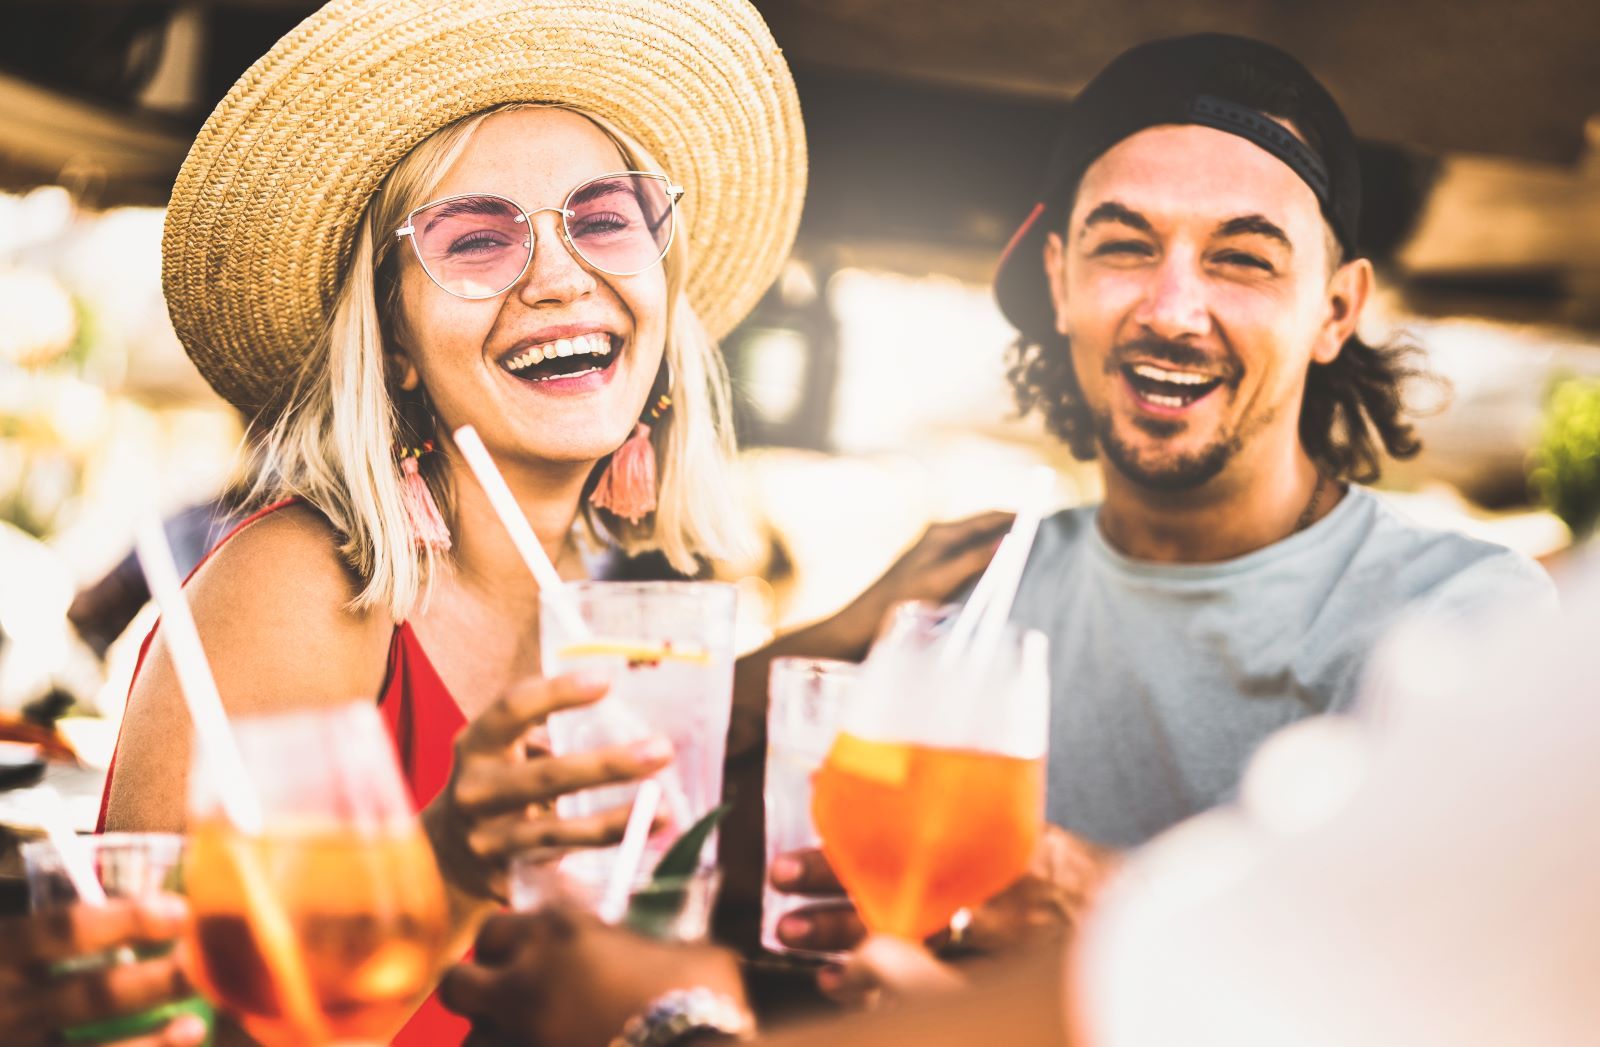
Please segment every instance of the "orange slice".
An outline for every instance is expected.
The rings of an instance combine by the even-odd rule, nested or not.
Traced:
[[[898,787],[904,784],[909,774],[911,755],[911,748],[903,743],[889,743],[867,740],[843,733],[837,736],[827,759],[828,764],[840,772],[857,776],[882,785]]]

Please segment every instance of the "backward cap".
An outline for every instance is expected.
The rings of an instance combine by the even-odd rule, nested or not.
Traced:
[[[1047,233],[1059,223],[1082,175],[1093,162],[1123,139],[1154,125],[1196,123],[1195,99],[1212,97],[1293,120],[1328,180],[1319,197],[1324,215],[1347,254],[1355,253],[1361,194],[1359,160],[1355,137],[1338,103],[1299,61],[1272,45],[1242,37],[1211,32],[1144,43],[1120,54],[1086,85],[1069,106],[1037,203],[1006,249],[995,275],[994,288],[1002,312],[1025,336],[1040,337],[1055,327],[1041,254]],[[1276,114],[1262,96],[1279,98],[1296,111]]]

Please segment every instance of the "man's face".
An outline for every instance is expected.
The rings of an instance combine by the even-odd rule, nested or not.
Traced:
[[[1217,476],[1246,449],[1267,449],[1298,438],[1298,420],[1309,364],[1333,360],[1359,312],[1367,275],[1332,274],[1330,235],[1311,189],[1284,163],[1242,138],[1200,125],[1164,125],[1131,135],[1102,156],[1084,172],[1065,234],[1051,234],[1045,252],[1059,332],[1068,337],[1085,403],[1095,417],[1100,448],[1111,466],[1143,487],[1174,490],[1195,488]]]

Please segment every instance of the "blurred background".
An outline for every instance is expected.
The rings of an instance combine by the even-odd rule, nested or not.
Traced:
[[[750,320],[723,343],[735,378],[747,500],[768,539],[764,557],[717,568],[749,593],[749,641],[835,609],[872,579],[930,521],[1011,503],[1025,469],[1042,460],[1059,468],[1063,504],[1096,497],[1096,475],[1014,411],[1004,373],[1011,333],[992,304],[987,280],[1002,245],[1030,205],[1065,100],[1116,53],[1141,40],[1212,28],[1264,38],[1297,54],[1339,97],[1363,142],[1364,240],[1384,287],[1367,336],[1410,336],[1454,389],[1423,422],[1427,451],[1383,479],[1415,516],[1486,535],[1551,563],[1600,516],[1600,12],[1591,0],[1276,3],[1254,0],[1097,4],[1079,0],[757,0],[795,69],[811,142],[811,186],[799,243],[787,268]],[[150,498],[171,513],[216,497],[233,479],[242,422],[204,386],[174,338],[159,290],[161,207],[194,132],[237,75],[317,4],[304,0],[180,2],[9,0],[0,5],[0,704],[14,737],[71,710],[61,730],[83,758],[81,788],[69,788],[79,822],[89,822],[135,652],[150,620],[122,563],[131,542],[131,506]],[[176,523],[174,536],[197,557],[210,537],[211,513]]]

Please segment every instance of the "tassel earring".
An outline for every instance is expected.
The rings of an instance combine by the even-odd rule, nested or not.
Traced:
[[[663,392],[647,412],[648,421],[641,418],[627,440],[614,453],[590,496],[590,504],[635,524],[657,508],[657,483],[655,453],[650,440],[653,423],[658,421],[671,406],[672,400]]]
[[[420,457],[435,450],[433,442],[428,440],[419,448],[401,448],[402,501],[413,530],[416,545],[440,553],[448,551],[452,545],[450,533],[443,519],[430,487],[420,473]]]

